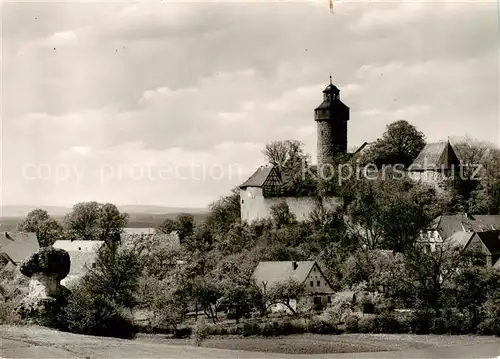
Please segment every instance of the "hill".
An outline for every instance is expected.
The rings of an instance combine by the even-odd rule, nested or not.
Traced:
[[[189,213],[193,214],[206,213],[208,209],[200,208],[192,208],[172,207],[152,205],[117,205],[117,206],[121,212],[134,213],[159,214],[184,213]],[[24,217],[31,211],[38,208],[44,209],[52,216],[63,216],[71,211],[72,207],[52,206],[17,205],[5,205],[1,207],[0,217]]]

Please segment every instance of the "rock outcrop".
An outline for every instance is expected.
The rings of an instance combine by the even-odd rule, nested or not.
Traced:
[[[52,327],[58,327],[57,316],[67,303],[70,291],[59,283],[68,275],[70,268],[70,258],[68,252],[51,247],[43,247],[23,261],[20,266],[20,272],[25,276],[30,278],[29,289],[27,296],[23,298],[15,310],[19,314],[23,320],[30,323]]]

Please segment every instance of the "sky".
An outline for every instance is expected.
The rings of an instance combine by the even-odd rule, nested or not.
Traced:
[[[348,131],[349,149],[379,138],[389,123],[403,118],[425,133],[428,142],[466,135],[500,145],[499,82],[499,29],[496,2],[417,1],[393,2],[334,0],[334,13],[329,12],[327,0],[289,2],[140,2],[84,2],[2,3],[2,205],[16,204],[69,206],[82,201],[203,208],[247,179],[265,160],[261,152],[265,144],[275,140],[295,139],[303,142],[314,163],[316,155],[316,127],[312,110],[322,102],[322,92],[331,74],[345,104],[352,108]]]

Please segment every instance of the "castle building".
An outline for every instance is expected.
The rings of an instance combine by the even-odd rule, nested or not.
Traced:
[[[313,209],[319,203],[326,208],[333,209],[341,205],[341,199],[334,197],[324,197],[320,198],[310,197],[286,197],[282,196],[283,179],[277,169],[270,165],[259,167],[253,175],[239,187],[240,191],[241,220],[250,223],[256,220],[269,218],[271,214],[271,207],[281,202],[285,202],[298,220],[306,220]],[[347,125],[351,109],[340,100],[340,90],[332,83],[330,75],[330,83],[323,91],[323,101],[314,111],[314,119],[317,124],[317,161],[318,165],[316,171],[322,171],[322,166],[326,164],[333,164],[336,156],[340,154],[347,154]]]
[[[342,200],[336,197],[284,196],[282,190],[285,180],[276,167],[269,165],[259,167],[240,187],[241,220],[248,223],[258,220],[270,218],[272,206],[284,201],[299,221],[306,220],[314,208],[319,204],[328,209],[335,209],[342,205]],[[317,166],[311,166],[310,171],[324,176],[328,165],[333,165],[339,157],[348,157],[361,154],[374,146],[375,142],[365,143],[353,153],[347,153],[348,143],[348,122],[350,118],[350,108],[340,100],[340,90],[332,83],[330,75],[330,83],[323,91],[323,101],[314,111],[314,119],[317,125]],[[448,180],[459,175],[460,161],[456,151],[449,141],[427,144],[407,170],[408,175],[411,179],[434,187],[439,191],[444,191]]]

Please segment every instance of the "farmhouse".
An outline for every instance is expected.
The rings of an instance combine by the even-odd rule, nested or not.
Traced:
[[[36,233],[26,232],[3,232],[0,236],[0,254],[4,260],[4,261],[9,262],[13,265],[18,266],[25,258],[38,251],[39,245],[37,238]]]
[[[256,284],[264,294],[277,285],[292,280],[305,285],[306,293],[303,297],[295,299],[291,301],[291,306],[295,311],[299,306],[306,305],[326,305],[331,302],[334,292],[319,264],[315,261],[273,261],[269,262],[259,262],[253,274],[253,278]],[[270,310],[274,312],[282,311],[289,312],[288,308],[281,304],[274,304]]]
[[[73,241],[67,240],[57,240],[53,245],[54,248],[58,248],[67,251],[70,257],[70,271],[67,277],[61,281],[61,284],[66,285],[79,279],[86,273],[89,268],[94,266],[100,249],[103,248],[104,241],[93,241],[77,240]]]

